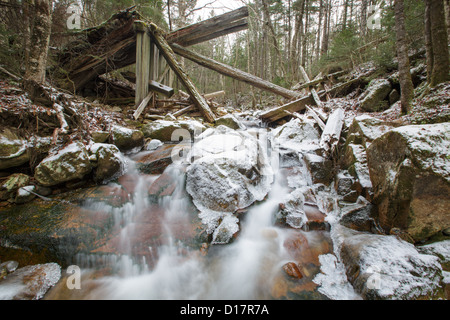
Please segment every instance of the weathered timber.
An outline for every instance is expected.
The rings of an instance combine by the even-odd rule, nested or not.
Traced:
[[[326,126],[322,119],[321,120],[320,114],[316,113],[316,111],[312,109],[312,108],[307,105],[305,106],[308,111],[310,111],[311,114],[314,119],[318,124],[322,131],[325,130],[325,126]]]
[[[298,112],[306,109],[306,105],[310,105],[314,102],[310,94],[294,101],[288,103],[280,107],[274,108],[265,112],[261,114],[260,118],[263,122],[270,123],[277,121],[284,118],[289,115],[285,111],[292,112]]]
[[[76,40],[70,43],[57,55],[56,59],[61,71],[54,74],[54,78],[60,87],[78,93],[83,93],[83,89],[91,86],[99,76],[108,72],[134,64],[136,61],[136,35],[134,29],[134,21],[139,20],[140,16],[133,8],[129,8],[114,15],[107,21],[99,26],[83,30],[73,34]]]
[[[293,86],[291,90],[301,90],[306,88],[315,86],[323,82],[330,81],[344,75],[348,73],[348,71],[340,71],[335,73],[320,77],[316,77],[316,79],[306,83],[299,83]]]
[[[224,91],[217,91],[219,92],[215,92],[207,94],[204,95],[205,99],[210,100],[210,99],[214,99],[216,98],[225,96],[226,92]]]
[[[333,155],[336,149],[340,139],[344,123],[345,115],[344,110],[338,107],[331,115],[328,120],[325,128],[322,134],[321,138],[320,145],[330,157]]]
[[[174,94],[174,89],[170,87],[164,85],[158,82],[151,80],[150,79],[149,86],[151,91],[158,93],[165,95],[163,96],[172,97]]]
[[[135,21],[135,29],[137,38],[136,51],[136,83],[135,104],[138,108],[144,100],[145,100],[149,93],[149,84],[151,71],[151,61],[152,63],[151,54],[151,43],[150,36],[147,31],[147,27],[144,21]]]
[[[147,95],[147,96],[141,103],[133,115],[134,119],[137,120],[138,120],[142,113],[145,109],[152,98],[154,94],[152,93],[151,93]]]
[[[248,7],[243,7],[238,9],[189,26],[177,30],[167,35],[166,39],[170,43],[176,43],[185,46],[199,43],[200,39],[204,39],[214,34],[218,35],[216,37],[225,35],[231,33],[236,32],[231,26],[236,26],[236,21],[241,21],[240,25],[244,25],[241,20],[249,16],[249,12]],[[215,39],[213,37],[207,40]]]
[[[255,87],[281,96],[290,99],[298,99],[300,95],[299,93],[279,86],[240,70],[214,60],[203,56],[181,46],[176,44],[170,44],[171,47],[175,53],[202,66],[234,79],[247,83]]]
[[[180,64],[177,60],[173,51],[168,42],[167,42],[159,28],[153,23],[150,26],[154,41],[163,55],[167,62],[183,84],[190,95],[192,100],[202,113],[206,121],[211,123],[215,122],[215,116],[211,110],[205,98],[200,94],[192,81],[186,73]]]
[[[221,37],[230,34],[234,33],[248,29],[248,23],[247,19],[243,19],[232,23],[226,27],[227,28],[216,32],[215,32],[207,34],[204,36],[196,38],[184,42],[181,44],[185,47],[188,47]]]
[[[310,89],[311,95],[312,95],[315,102],[318,107],[322,107],[322,103],[318,95],[317,94],[316,90],[313,88]],[[310,79],[308,75],[302,66],[300,66],[300,70],[304,79],[306,83],[310,82]],[[314,112],[313,110],[312,112]]]

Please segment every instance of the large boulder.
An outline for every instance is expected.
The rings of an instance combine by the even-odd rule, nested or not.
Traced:
[[[337,244],[341,259],[345,266],[347,277],[355,289],[364,299],[373,300],[407,300],[425,298],[438,298],[442,292],[442,268],[436,256],[422,254],[411,244],[401,240],[395,236],[378,235],[355,231],[336,224],[332,230],[332,236]]]
[[[394,228],[399,228],[406,231],[417,241],[423,240],[445,229],[450,227],[450,176],[450,160],[448,150],[450,150],[450,123],[415,126],[406,126],[392,130],[374,141],[368,149],[367,152],[370,175],[374,190],[374,202],[378,209],[378,219],[381,225],[387,232]]]
[[[145,142],[144,135],[140,130],[132,129],[119,126],[114,126],[111,128],[110,143],[119,148],[121,152],[128,154],[136,153],[142,150],[144,146]]]
[[[272,135],[272,148],[288,149],[304,153],[316,153],[320,155],[322,150],[319,145],[320,139],[320,135],[318,131],[315,127],[313,121],[306,118],[302,119],[297,118],[280,127],[273,130]]]
[[[360,195],[362,195],[371,201],[373,188],[370,178],[367,160],[367,149],[374,140],[393,129],[392,123],[387,123],[375,118],[365,115],[354,118],[350,126],[349,127],[345,143],[340,161],[341,169],[346,170],[357,182],[361,188],[355,194],[356,198]]]
[[[126,166],[126,162],[120,151],[116,146],[108,144],[104,144],[96,143],[91,146],[90,150],[91,156],[92,154],[91,160],[95,160],[93,162],[95,167],[94,174],[94,180],[98,183],[106,184],[111,181],[120,177],[124,172]]]
[[[382,110],[387,109],[388,105],[387,101],[385,101],[392,89],[391,83],[385,79],[376,79],[371,82],[365,92],[361,101],[360,106],[364,111],[371,112],[377,112]]]
[[[27,142],[23,139],[18,136],[14,131],[8,128],[3,128],[5,129],[0,129],[0,170],[3,170],[23,165],[29,162],[30,158],[30,154]]]
[[[186,190],[192,196],[194,204],[201,211],[200,216],[209,233],[213,233],[213,243],[225,243],[231,240],[232,235],[236,233],[239,229],[237,225],[238,219],[233,215],[237,210],[245,208],[257,201],[262,201],[267,194],[273,181],[273,174],[266,155],[260,151],[262,149],[258,140],[248,133],[235,131],[224,126],[220,126],[215,130],[210,128],[201,135],[188,156],[191,163],[187,170]]]
[[[67,182],[81,179],[92,171],[92,166],[90,162],[89,155],[83,144],[78,141],[67,146],[56,154],[45,158],[36,168],[34,177],[39,184],[45,187],[52,187]]]
[[[157,120],[147,124],[142,128],[145,138],[149,138],[159,140],[163,142],[178,142],[178,140],[174,141],[177,137],[173,137],[174,132],[178,130],[186,130],[189,135],[191,141],[197,135],[201,134],[206,128],[204,125],[199,122],[194,120],[176,121]]]

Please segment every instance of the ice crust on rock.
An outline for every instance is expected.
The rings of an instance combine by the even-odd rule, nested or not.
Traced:
[[[224,126],[220,126],[215,129],[209,129],[199,136],[197,142],[193,146],[187,158],[191,163],[187,169],[186,191],[193,197],[193,202],[200,212],[200,217],[207,228],[207,232],[213,235],[213,243],[223,243],[239,230],[238,224],[239,220],[232,214],[238,210],[248,207],[256,201],[262,201],[269,191],[273,180],[273,173],[266,154],[259,151],[263,150],[259,141],[252,135],[247,132],[236,131]]]

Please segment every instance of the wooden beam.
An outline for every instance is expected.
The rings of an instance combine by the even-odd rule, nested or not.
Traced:
[[[137,120],[138,120],[140,116],[145,109],[152,98],[153,96],[153,92],[149,94],[148,95],[141,103],[136,111],[133,115],[134,119]]]
[[[135,104],[138,108],[144,100],[148,96],[149,92],[149,84],[151,69],[151,42],[150,37],[147,31],[147,27],[144,21],[136,21],[134,25],[137,36],[136,51],[136,83]]]
[[[224,28],[223,30],[219,30],[215,32],[208,33],[203,36],[192,38],[181,43],[182,46],[187,47],[202,43],[211,40],[230,34],[234,33],[248,29],[248,23],[247,19],[244,19],[231,23],[225,27]]]
[[[289,99],[298,99],[300,95],[298,92],[292,91],[269,82],[253,75],[214,60],[203,56],[181,46],[177,44],[170,44],[171,47],[175,53],[200,65],[224,75],[249,84],[260,89],[276,94]]]
[[[215,122],[215,116],[208,105],[206,100],[199,92],[192,81],[186,73],[179,62],[178,62],[172,49],[169,44],[166,40],[161,31],[155,24],[151,23],[150,27],[155,43],[172,69],[174,71],[189,93],[195,105],[199,108],[203,115],[205,120],[211,123]]]
[[[203,38],[209,35],[216,34],[224,35],[229,33],[223,33],[225,30],[230,29],[230,25],[249,16],[249,12],[248,7],[245,6],[227,13],[209,19],[177,30],[167,35],[166,40],[170,43],[176,43],[185,46],[196,41],[193,40]],[[227,30],[231,33],[237,31]]]
[[[174,95],[174,89],[170,87],[164,85],[158,82],[151,80],[149,82],[149,87],[151,91],[162,94],[170,98],[171,97]]]
[[[263,122],[270,123],[275,122],[289,115],[284,111],[293,112],[298,112],[304,110],[306,107],[306,105],[314,103],[313,98],[312,100],[311,94],[303,97],[280,107],[274,108],[265,112],[261,114],[260,118]]]

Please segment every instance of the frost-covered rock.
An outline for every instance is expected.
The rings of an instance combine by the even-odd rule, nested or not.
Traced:
[[[294,119],[282,126],[273,130],[272,133],[272,144],[274,148],[290,149],[299,152],[307,152],[316,153],[321,149],[319,145],[320,141],[320,135],[318,131],[314,126],[314,122],[306,118],[304,119]]]
[[[227,115],[221,117],[217,119],[215,123],[216,123],[217,126],[224,125],[232,129],[237,130],[241,130],[245,129],[245,127],[235,116],[231,114],[227,114]]]
[[[178,137],[173,136],[174,132],[178,130],[186,130],[189,136],[183,138],[191,138],[186,140],[193,140],[195,136],[200,134],[207,128],[202,124],[195,120],[173,121],[157,120],[152,122],[145,125],[142,129],[145,137],[148,138],[159,140],[163,142],[178,142]]]
[[[441,241],[426,245],[418,247],[418,249],[421,253],[434,255],[438,257],[440,262],[445,270],[450,270],[450,240],[443,240],[445,241]]]
[[[237,225],[238,220],[231,215],[239,209],[246,208],[255,202],[263,200],[267,194],[273,181],[273,174],[269,163],[257,139],[248,133],[235,131],[224,126],[220,126],[216,129],[208,129],[199,137],[188,156],[192,163],[187,169],[186,191],[192,196],[194,204],[201,211],[200,216],[210,234],[215,232],[213,242],[223,243],[230,240],[232,235],[238,230]],[[227,236],[223,236],[224,230],[228,230]],[[216,237],[220,233],[220,241]]]
[[[378,218],[382,227],[387,231],[393,228],[399,228],[406,231],[417,241],[425,239],[445,229],[450,227],[450,176],[450,123],[415,126],[405,126],[392,130],[374,141],[368,149],[367,154],[371,180],[374,188],[374,203],[378,208]]]
[[[16,197],[14,202],[17,204],[23,204],[32,201],[36,196],[36,187],[32,185],[24,187],[23,187],[18,190],[17,193]]]
[[[145,141],[144,140],[144,134],[139,130],[131,129],[123,127],[117,126],[112,126],[111,131],[110,142],[120,149],[120,151],[127,154],[136,153],[142,150],[144,146]]]
[[[380,111],[387,108],[388,104],[383,102],[388,96],[392,89],[391,85],[389,81],[385,79],[376,79],[371,82],[368,87],[360,104],[360,106],[364,111],[371,112],[375,112]]]
[[[38,300],[42,299],[49,289],[55,285],[61,279],[61,267],[55,263],[51,263],[47,264],[29,266],[21,268],[8,275],[2,280],[0,282],[0,300]]]
[[[30,154],[27,142],[10,129],[9,128],[5,128],[0,130],[0,170],[3,170],[11,168],[20,166],[26,164],[30,159]]]
[[[358,191],[358,196],[362,194],[365,197],[370,199],[372,195],[372,183],[370,179],[369,170],[367,160],[367,149],[374,140],[393,129],[392,125],[375,118],[365,115],[354,118],[349,128],[346,141],[340,162],[341,162],[341,168],[348,171],[357,181],[360,185],[362,189]]]
[[[308,221],[308,219],[305,212],[304,205],[305,200],[304,193],[307,193],[306,188],[298,188],[291,193],[288,197],[284,203],[280,204],[280,211],[276,215],[276,219],[278,223],[286,224],[293,228],[301,229]]]
[[[347,277],[357,292],[365,299],[385,299],[402,300],[417,299],[426,297],[433,298],[441,290],[442,269],[437,257],[430,255],[421,254],[412,244],[401,240],[394,236],[377,235],[355,231],[336,224],[332,230],[332,235],[337,246],[340,257],[345,266]]]
[[[47,187],[55,186],[70,181],[81,179],[92,171],[92,166],[89,159],[89,155],[84,145],[79,142],[76,142],[69,145],[57,153],[44,159],[35,169],[35,178],[40,185]]]
[[[120,151],[116,146],[108,144],[93,144],[90,149],[90,153],[95,156],[95,169],[94,178],[96,182],[101,183],[106,183],[120,177],[124,172],[126,166],[126,162]]]

